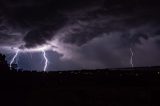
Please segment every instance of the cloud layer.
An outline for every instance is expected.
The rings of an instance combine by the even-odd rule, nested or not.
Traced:
[[[38,46],[47,45],[52,45],[57,47],[52,49],[59,54],[62,54],[58,56],[59,60],[58,64],[62,63],[64,64],[67,60],[70,64],[74,63],[75,68],[95,68],[118,67],[126,67],[130,66],[129,61],[130,57],[130,53],[129,48],[133,48],[134,52],[135,52],[134,63],[137,66],[156,65],[160,65],[160,60],[158,55],[160,51],[160,15],[158,14],[159,8],[160,10],[158,3],[153,1],[139,0],[128,1],[124,0],[97,0],[93,1],[89,0],[74,1],[70,0],[69,1],[57,0],[53,1],[49,0],[42,1],[44,0],[36,1],[38,0],[28,0],[13,2],[9,0],[2,0],[0,8],[0,46],[3,47],[3,46],[16,47],[21,49],[28,48],[34,48]],[[51,65],[50,69],[54,68]],[[152,57],[148,56],[152,55]]]

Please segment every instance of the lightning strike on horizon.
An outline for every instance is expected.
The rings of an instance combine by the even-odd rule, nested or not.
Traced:
[[[19,51],[18,49],[16,52],[16,53],[12,59],[10,63],[10,70],[12,67],[12,65],[18,55]]]
[[[46,71],[48,64],[48,58],[46,56],[46,52],[43,50],[42,49],[43,56],[45,60],[45,65],[43,71]]]
[[[134,53],[133,52],[132,48],[130,48],[131,57],[130,58],[130,62],[132,69],[134,67],[133,60]]]

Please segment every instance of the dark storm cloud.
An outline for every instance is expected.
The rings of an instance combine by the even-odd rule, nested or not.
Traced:
[[[25,45],[24,46],[28,48],[32,47],[36,47],[37,45],[41,45],[46,43],[46,41],[51,39],[52,38],[51,33],[51,31],[47,30],[49,29],[45,30],[43,28],[43,31],[40,29],[36,30],[33,30],[27,33],[27,35],[25,36],[23,40],[25,41]]]
[[[31,48],[42,45],[47,43],[47,41],[51,41],[51,43],[53,39],[58,39],[57,52],[63,54],[57,57],[59,58],[64,57],[70,59],[70,64],[76,63],[80,66],[96,68],[97,67],[101,68],[108,67],[116,67],[129,66],[128,62],[130,54],[129,48],[131,47],[137,51],[137,57],[142,59],[141,60],[136,59],[136,63],[143,65],[153,63],[159,63],[158,58],[159,49],[160,23],[160,14],[158,14],[160,9],[158,2],[147,0],[77,0],[17,0],[13,2],[12,0],[2,0],[0,4],[0,45],[15,45],[19,44],[18,47],[23,48]],[[147,58],[150,54],[149,50],[156,52],[152,58],[148,58],[143,60],[142,58],[144,53]]]
[[[119,36],[121,36],[121,41],[120,46],[123,47],[132,47],[136,45],[137,44],[142,44],[141,39],[149,40],[148,39],[148,35],[144,33],[139,32],[134,34],[130,33],[126,33],[125,35],[125,33]]]
[[[30,0],[18,1],[14,2],[10,0],[2,0],[2,14],[5,18],[5,24],[15,28],[18,27],[23,28],[27,33],[23,40],[26,44],[25,47],[30,47],[38,45],[45,44],[47,40],[51,39],[57,31],[65,27],[74,26],[68,30],[72,30],[72,32],[67,34],[62,40],[64,42],[78,45],[80,46],[86,43],[96,37],[103,35],[103,33],[110,33],[115,32],[128,33],[128,36],[123,36],[127,41],[130,37],[132,39],[133,34],[130,34],[129,30],[135,29],[139,30],[138,27],[145,27],[145,25],[150,24],[156,23],[159,28],[159,21],[160,15],[157,14],[159,7],[156,3],[151,3],[147,1],[141,0],[143,1],[129,1],[121,0],[123,1],[115,0],[104,0],[96,1],[98,0],[93,1],[89,0],[75,1],[71,0],[67,1],[59,0],[60,1],[54,0],[55,1],[47,0]],[[140,32],[136,34],[135,33],[132,42],[140,42],[139,38],[148,36],[145,32]]]
[[[122,40],[127,43],[133,43],[133,45],[137,43],[141,43],[139,39],[148,39],[148,37],[151,37],[155,35],[154,33],[158,31],[155,30],[160,27],[160,19],[159,21],[160,15],[156,13],[158,13],[159,7],[156,3],[151,4],[146,2],[147,1],[141,1],[140,3],[137,1],[129,3],[129,1],[127,2],[119,1],[119,3],[115,2],[111,2],[111,6],[107,1],[108,4],[106,4],[97,9],[90,11],[83,11],[83,13],[79,13],[80,15],[77,16],[78,12],[77,14],[68,14],[72,16],[69,17],[74,17],[73,23],[76,26],[71,28],[71,32],[66,34],[66,35],[63,39],[64,42],[74,44],[80,46],[95,38],[100,36],[104,33],[109,33],[120,32],[123,38]]]
[[[16,35],[9,35],[2,33],[0,33],[0,45],[3,46],[14,46],[18,44],[20,40],[20,37]]]
[[[53,38],[58,29],[60,29],[64,24],[63,20],[60,20],[62,21],[58,21],[56,24],[56,22],[53,24],[49,26],[49,25],[41,27],[39,27],[28,32],[24,38],[23,40],[25,43],[25,45],[24,46],[28,48],[33,47],[35,47],[39,45],[45,44]]]
[[[73,20],[71,19],[73,18],[69,19],[64,15],[65,12],[63,11],[72,11],[79,10],[79,8],[87,7],[88,6],[94,4],[94,2],[90,3],[90,0],[82,1],[76,1],[76,2],[72,0],[67,1],[55,0],[54,1],[50,0],[33,0],[15,1],[7,0],[3,0],[1,1],[2,5],[1,8],[2,12],[1,15],[6,18],[2,21],[6,21],[3,23],[8,27],[13,27],[13,30],[16,30],[16,28],[21,28],[27,33],[25,37],[23,36],[21,36],[25,38],[22,40],[26,43],[25,46],[28,47],[33,47],[37,45],[45,44],[47,40],[51,39],[57,31],[63,27],[68,20]]]
[[[57,9],[56,4],[55,5],[51,5],[49,0],[43,1],[30,0],[28,1],[19,1],[13,2],[9,0],[6,0],[1,3],[3,3],[2,10],[1,8],[2,12],[1,15],[4,17],[2,21],[3,21],[3,25],[4,23],[7,29],[7,27],[12,27],[12,30],[17,30],[17,28],[21,28],[26,32],[25,36],[20,36],[22,37],[26,47],[32,47],[46,43],[46,40],[50,40],[56,31],[64,25],[65,21],[67,21],[67,19],[56,11],[58,11],[58,7]],[[5,29],[1,27],[1,30],[4,31]],[[10,37],[7,38],[10,39]]]

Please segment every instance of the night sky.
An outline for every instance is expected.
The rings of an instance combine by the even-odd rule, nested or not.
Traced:
[[[14,62],[18,64],[18,67],[27,70],[43,70],[44,64],[45,63],[42,50],[44,50],[49,61],[47,70],[68,70],[112,68],[132,67],[130,60],[132,54],[130,50],[131,48],[134,55],[133,56],[133,63],[135,67],[144,66],[156,66],[160,65],[160,4],[153,0],[13,0],[0,0],[0,51],[6,55],[8,63],[9,63],[18,49],[20,51]]]

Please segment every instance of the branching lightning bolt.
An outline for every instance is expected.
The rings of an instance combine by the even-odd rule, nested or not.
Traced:
[[[133,60],[134,53],[133,52],[132,48],[130,48],[131,55],[130,60],[131,67],[134,67]]]
[[[19,51],[18,49],[16,52],[16,53],[12,59],[10,63],[10,69],[12,69],[12,65],[18,55]]]
[[[43,56],[45,60],[45,65],[43,71],[46,71],[48,64],[48,60],[46,56],[46,52],[43,50],[42,49]]]
[[[43,69],[43,71],[46,71],[48,66],[49,61],[48,60],[47,56],[46,51],[47,50],[51,49],[51,46],[49,45],[45,45],[43,46],[39,46],[35,48],[22,48],[22,49],[18,47],[13,48],[7,47],[3,49],[12,50],[14,53],[15,51],[15,53],[11,60],[9,64],[10,69],[12,70],[13,64],[13,62],[14,64],[17,59],[17,63],[18,65],[18,61],[17,57],[19,54],[20,53],[28,53],[26,54],[30,53],[31,60],[32,58],[32,53],[34,52],[35,53],[40,52],[41,53],[42,51],[42,55],[44,59],[43,59],[45,63]]]

